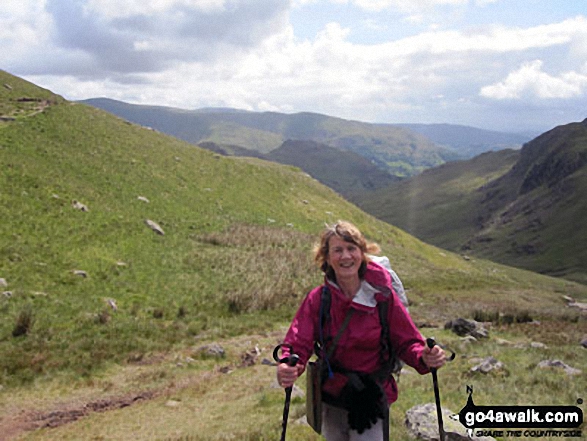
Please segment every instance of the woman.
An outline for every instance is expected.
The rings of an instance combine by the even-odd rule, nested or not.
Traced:
[[[284,343],[289,344],[299,357],[299,363],[294,367],[281,362],[277,368],[278,383],[285,388],[290,387],[303,372],[317,342],[325,345],[320,355],[326,358],[329,371],[323,384],[322,433],[328,441],[377,441],[386,439],[388,428],[389,405],[397,399],[397,386],[390,372],[380,373],[393,363],[386,363],[386,359],[400,359],[421,374],[429,372],[430,368],[440,368],[445,362],[445,353],[440,347],[428,348],[419,332],[393,290],[389,272],[369,259],[367,254],[380,252],[376,244],[367,242],[361,232],[352,223],[340,221],[322,233],[319,245],[315,249],[315,260],[325,274],[324,284],[315,288],[307,295],[297,312],[286,335]],[[320,315],[324,289],[330,294],[329,320],[320,325]],[[388,301],[384,325],[380,320],[377,304]],[[384,337],[391,348],[383,355]],[[387,324],[388,336],[383,336],[382,330]]]

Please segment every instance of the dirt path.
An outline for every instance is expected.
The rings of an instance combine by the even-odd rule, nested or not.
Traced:
[[[11,441],[28,432],[44,428],[54,428],[77,421],[96,412],[105,412],[121,409],[161,397],[170,396],[179,391],[203,384],[209,384],[213,379],[227,374],[236,369],[246,368],[258,364],[267,364],[256,347],[250,350],[250,342],[246,348],[240,349],[238,356],[221,364],[216,366],[210,370],[203,370],[186,376],[169,376],[164,384],[128,393],[120,393],[112,392],[108,394],[90,393],[84,398],[63,398],[41,406],[35,407],[20,405],[7,405],[0,417],[0,441]],[[151,360],[140,362],[143,366],[147,365],[154,369],[158,369],[163,364],[171,360],[154,356]],[[238,340],[245,341],[250,338],[241,337],[231,343],[235,346],[239,346]]]
[[[80,404],[78,403],[62,404],[49,411],[17,409],[4,416],[0,420],[0,441],[7,441],[15,438],[25,432],[43,428],[52,428],[76,421],[94,412],[105,412],[111,410],[119,409],[130,406],[139,402],[152,399],[163,394],[163,390],[159,391],[148,391],[116,397],[110,397]]]
[[[45,428],[55,428],[78,420],[97,412],[105,412],[124,408],[163,396],[168,396],[180,390],[199,384],[204,381],[209,381],[213,377],[223,375],[222,370],[218,369],[213,372],[203,372],[196,375],[181,379],[171,379],[167,385],[141,391],[119,395],[114,394],[99,398],[84,400],[79,398],[69,401],[56,402],[44,408],[33,409],[15,408],[9,409],[7,413],[0,417],[0,441],[7,441],[15,439],[27,432]]]

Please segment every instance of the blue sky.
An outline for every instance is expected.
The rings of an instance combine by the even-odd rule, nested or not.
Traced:
[[[134,103],[159,105],[190,109],[204,107],[232,107],[254,111],[317,112],[348,119],[382,123],[452,123],[504,131],[540,133],[554,126],[587,119],[587,1],[501,0],[1,0],[0,5],[0,67],[72,100],[94,97],[107,97]]]

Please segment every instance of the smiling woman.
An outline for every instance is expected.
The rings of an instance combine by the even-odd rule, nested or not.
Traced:
[[[376,441],[389,440],[389,405],[397,399],[397,386],[391,375],[399,358],[422,374],[445,363],[445,354],[439,347],[428,348],[392,287],[390,275],[385,269],[369,259],[368,253],[379,252],[379,246],[367,241],[359,229],[349,222],[340,222],[324,230],[315,249],[315,260],[326,276],[324,284],[313,289],[302,302],[286,335],[282,358],[277,370],[278,383],[287,390],[302,373],[314,350],[324,368],[319,374],[320,379],[315,386],[320,390],[321,399],[311,403],[317,421],[312,427],[329,441],[346,441],[351,440]],[[293,351],[299,358],[297,365],[291,366],[287,364]]]
[[[378,244],[367,242],[361,233],[355,226],[348,222],[341,221],[328,228],[321,238],[320,244],[315,248],[315,259],[327,278],[337,283],[348,297],[352,298],[357,291],[360,280],[365,274],[368,261],[367,254],[377,254],[380,250]]]

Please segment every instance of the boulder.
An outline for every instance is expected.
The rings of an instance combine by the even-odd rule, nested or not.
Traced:
[[[203,346],[198,349],[198,352],[203,353],[206,355],[216,357],[223,358],[225,355],[225,351],[223,347],[216,343],[211,343],[213,344]]]
[[[88,205],[83,204],[76,200],[72,200],[72,206],[73,208],[84,212],[88,212],[89,210],[87,206]]]
[[[162,228],[155,222],[151,220],[147,219],[145,222],[148,227],[156,233],[160,235],[165,235],[165,234]]]
[[[487,374],[492,371],[497,370],[504,370],[504,364],[493,357],[489,357],[484,359],[481,363],[475,366],[471,370],[471,372],[479,372],[483,374]]]
[[[417,405],[413,407],[406,412],[405,424],[409,434],[416,439],[426,441],[436,441],[440,440],[436,406],[433,402],[421,405]],[[479,441],[496,441],[491,437],[479,437],[472,435],[470,438],[467,430],[458,420],[458,416],[453,412],[448,409],[442,409],[443,419],[443,425],[446,436],[445,441],[466,441],[470,440]]]
[[[445,329],[449,329],[458,335],[462,337],[469,336],[469,335],[475,337],[476,339],[483,338],[488,338],[488,331],[478,322],[474,320],[469,320],[462,318],[458,318],[450,321],[445,324]]]
[[[579,375],[583,372],[579,369],[574,368],[559,360],[544,360],[537,364],[539,368],[552,368],[561,369],[568,375]]]

